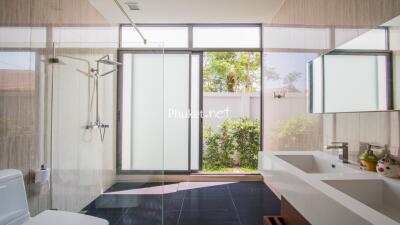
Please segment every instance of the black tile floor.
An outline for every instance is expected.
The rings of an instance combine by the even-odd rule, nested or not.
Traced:
[[[89,215],[100,217],[109,221],[110,225],[262,225],[262,219],[264,215],[280,215],[280,201],[264,183],[260,182],[239,182],[235,183],[221,182],[183,182],[181,183],[167,183],[163,185],[159,183],[117,183],[110,188],[86,207],[82,211]]]

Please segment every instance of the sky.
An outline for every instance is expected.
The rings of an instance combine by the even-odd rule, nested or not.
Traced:
[[[272,52],[268,53],[264,53],[263,60],[264,72],[266,67],[267,69],[274,68],[277,73],[282,77],[289,73],[294,72],[301,73],[301,77],[294,84],[297,89],[303,91],[306,89],[306,66],[308,62],[316,58],[318,55],[317,53],[281,52]],[[262,84],[267,89],[276,88],[280,88],[284,86],[281,80],[274,81],[272,80],[268,80]]]

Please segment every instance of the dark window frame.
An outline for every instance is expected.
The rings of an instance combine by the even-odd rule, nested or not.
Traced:
[[[158,48],[129,48],[121,47],[121,39],[122,27],[131,26],[128,24],[121,24],[119,28],[119,48],[117,52],[118,57],[118,61],[121,61],[123,53],[165,53],[163,54],[189,53],[189,59],[190,61],[193,55],[199,55],[200,59],[200,67],[199,110],[203,111],[203,94],[202,90],[203,82],[203,52],[259,52],[260,56],[260,140],[260,151],[263,151],[263,143],[262,139],[263,135],[263,99],[262,95],[263,85],[263,46],[262,48],[263,40],[263,24],[138,24],[138,27],[172,27],[183,26],[188,27],[188,48],[166,48],[162,49]],[[193,48],[193,27],[197,27],[195,26],[211,27],[259,27],[259,33],[260,44],[259,48]],[[122,120],[121,116],[122,104],[122,70],[118,70],[117,87],[117,139],[116,143],[117,147],[117,155],[116,160],[117,174],[126,175],[135,175],[139,174],[146,175],[150,175],[187,174],[196,173],[202,170],[203,152],[203,131],[203,121],[200,117],[199,124],[199,170],[192,170],[191,165],[191,121],[189,117],[189,128],[188,165],[188,170],[121,170],[122,155],[121,142],[122,142],[121,129]],[[189,111],[191,106],[191,63],[189,63]]]

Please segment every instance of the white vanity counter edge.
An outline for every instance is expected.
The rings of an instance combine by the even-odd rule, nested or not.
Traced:
[[[353,180],[364,179],[368,180],[375,179],[390,179],[390,182],[400,182],[400,181],[382,177],[374,173],[360,170],[357,165],[351,164],[345,164],[338,162],[337,158],[331,154],[318,151],[265,151],[259,153],[259,170],[265,181],[274,191],[282,195],[313,225],[335,225],[339,224],[348,225],[361,225],[368,224],[391,225],[399,225],[399,223],[385,215],[364,204],[323,182],[325,180]],[[309,155],[326,160],[346,169],[347,171],[331,173],[307,173],[277,156],[283,155]]]

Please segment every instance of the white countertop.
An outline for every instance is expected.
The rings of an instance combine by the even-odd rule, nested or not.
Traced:
[[[324,180],[372,180],[381,179],[398,184],[400,189],[400,180],[382,177],[375,173],[361,170],[358,165],[352,164],[344,164],[338,161],[336,156],[327,153],[316,151],[271,151],[269,152],[260,152],[260,172],[264,176],[266,183],[281,194],[312,224],[322,224],[326,225],[331,224],[337,224],[352,225],[361,224],[400,225],[396,221],[331,186],[324,182]],[[284,155],[311,155],[328,161],[352,171],[329,173],[307,173],[284,160],[278,157]]]

